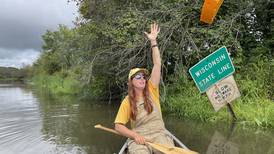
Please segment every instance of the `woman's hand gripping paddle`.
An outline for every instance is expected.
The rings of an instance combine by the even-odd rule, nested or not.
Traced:
[[[198,154],[198,153],[193,151],[177,147],[173,147],[166,145],[155,143],[150,142],[146,142],[146,144],[151,146],[153,148],[166,154]],[[93,127],[100,129],[113,133],[118,135],[122,135],[120,133],[114,130],[103,126],[99,124],[97,125],[96,125]]]

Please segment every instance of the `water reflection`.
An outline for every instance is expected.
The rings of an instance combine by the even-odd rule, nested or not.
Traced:
[[[115,116],[117,107],[109,105],[100,105],[100,103],[96,103],[95,105],[90,105],[93,103],[87,102],[80,102],[75,99],[71,98],[63,99],[62,101],[50,98],[50,96],[45,97],[45,95],[39,97],[41,102],[43,102],[40,107],[43,113],[43,127],[42,132],[44,135],[44,139],[51,141],[59,145],[69,145],[82,147],[85,153],[94,154],[102,153],[106,154],[110,154],[118,151],[121,145],[125,139],[96,129],[94,127],[95,124],[100,123],[108,125],[109,127],[113,127],[112,125],[114,117]]]
[[[30,91],[27,91],[20,87],[19,86],[13,87],[13,85],[7,84],[1,86],[0,91],[0,96],[1,100],[0,105],[1,105],[0,110],[0,132],[1,130],[0,139],[0,153],[5,153],[9,154],[18,153],[30,153],[36,149],[49,149],[50,145],[44,144],[43,140],[40,134],[41,127],[41,123],[40,112],[38,108],[38,105],[35,98]]]
[[[239,154],[239,150],[236,144],[232,142],[231,142],[227,139],[220,133],[217,131],[216,130],[211,140],[211,142],[207,150],[206,154]]]
[[[92,154],[103,153],[112,153],[119,150],[120,147],[123,142],[123,138],[119,137],[93,129],[93,124],[100,123],[111,124],[114,116],[114,106],[94,105],[88,105],[92,103],[78,102],[72,99],[64,99],[58,100],[54,99],[49,95],[44,92],[34,91],[25,87],[7,84],[5,85],[1,85],[0,92],[0,154],[15,154],[58,153],[83,154],[88,153]]]
[[[95,129],[93,126],[100,123],[108,127],[113,127],[112,123],[118,109],[118,105],[104,105],[105,103],[80,102],[75,98],[67,97],[54,98],[46,92],[35,90],[22,86],[8,84],[0,85],[0,154],[34,154],[38,153],[49,154],[63,153],[74,154],[111,154],[119,151],[125,139],[107,132]],[[189,148],[202,154],[213,154],[217,153],[234,154],[255,154],[259,153],[274,154],[274,134],[273,130],[259,130],[245,129],[236,125],[235,127],[230,126],[229,122],[225,123],[211,124],[180,119],[169,116],[165,116],[166,126],[172,132]]]
[[[187,120],[180,120],[176,118],[172,118],[168,117],[170,118],[165,118],[167,128],[172,132],[184,143],[191,149],[200,153],[201,154],[259,154],[272,154],[274,147],[274,130],[247,129],[244,128],[239,125],[231,125],[229,122],[225,123],[210,124],[198,122]]]
[[[90,106],[86,104],[82,103],[79,105],[62,105],[54,108],[56,110],[49,110],[45,111],[45,115],[43,118],[43,127],[42,131],[46,139],[53,141],[58,144],[66,144],[81,145],[87,152],[92,153],[110,153],[119,149],[120,144],[113,144],[118,137],[94,129],[93,124],[100,123],[111,124],[113,116],[112,117],[112,112],[108,112],[108,108],[104,108],[103,106]],[[106,115],[107,112],[109,116]]]
[[[235,129],[236,124],[236,120],[234,118],[231,124],[230,129],[228,133],[227,137],[226,137],[219,132],[217,131],[214,132],[214,134],[211,139],[211,142],[208,147],[206,154],[239,154],[239,150],[236,144],[230,141],[230,137],[232,136]]]

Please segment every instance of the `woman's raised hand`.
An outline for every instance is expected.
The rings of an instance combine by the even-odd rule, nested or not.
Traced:
[[[152,25],[151,23],[151,32],[150,33],[144,32],[149,40],[152,41],[156,40],[157,37],[159,32],[160,32],[160,29],[157,23],[153,23]]]

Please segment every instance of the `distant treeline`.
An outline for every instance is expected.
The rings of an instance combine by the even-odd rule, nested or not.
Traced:
[[[3,81],[22,81],[26,78],[27,78],[29,74],[26,68],[20,69],[12,67],[0,67],[0,80]]]

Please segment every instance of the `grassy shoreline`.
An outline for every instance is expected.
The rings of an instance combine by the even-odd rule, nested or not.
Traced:
[[[25,80],[21,78],[20,79],[18,78],[0,78],[0,82],[14,82],[12,81],[17,82],[22,82]]]
[[[269,72],[270,64],[266,62],[254,67],[250,67],[246,70],[243,69],[237,73],[233,74],[241,94],[241,97],[231,104],[238,119],[237,122],[244,126],[249,127],[270,128],[274,128],[274,103],[272,99],[271,86],[270,80],[266,80],[271,76]],[[200,94],[193,81],[189,78],[186,72],[174,76],[168,79],[168,82],[160,88],[161,94],[162,109],[165,114],[172,114],[180,118],[187,118],[204,122],[210,122],[215,123],[221,121],[226,121],[231,120],[231,116],[226,107],[222,108],[219,112],[215,112],[210,102],[205,94]],[[80,99],[95,99],[102,100],[103,97],[107,101],[106,89],[102,85],[105,81],[98,80],[87,86],[82,86],[80,81],[71,74],[65,76],[57,72],[51,75],[41,74],[35,75],[32,79],[35,86],[46,89],[51,93],[60,96],[70,95],[75,96]],[[256,69],[261,68],[263,69]]]
[[[222,121],[228,121],[232,120],[232,117],[227,109],[227,107],[223,107],[219,112],[215,112],[212,106],[209,101],[206,97],[201,95],[201,100],[194,99],[190,97],[186,97],[182,95],[176,95],[172,96],[166,100],[169,103],[165,103],[163,109],[166,114],[171,114],[181,118],[188,118],[205,122],[210,122],[214,123]],[[247,100],[243,99],[239,99],[232,103],[232,106],[237,118],[237,123],[239,123],[245,127],[251,127],[270,128],[274,128],[274,103],[268,99],[258,98],[254,100],[247,99]]]
[[[176,83],[177,87],[173,85],[167,85],[167,96],[165,100],[162,104],[162,109],[165,114],[170,115],[174,115],[180,118],[187,118],[204,122],[209,122],[214,123],[222,121],[230,121],[232,118],[226,107],[223,107],[219,112],[215,112],[206,95],[204,94],[200,94],[198,90],[195,86],[193,82],[187,81],[179,80],[179,83]],[[273,128],[274,128],[274,104],[271,100],[264,97],[245,97],[243,95],[231,104],[237,117],[237,122],[245,127]],[[68,95],[75,96],[81,98],[81,90],[76,79],[68,78],[63,79],[57,75],[53,76],[40,76],[33,78],[34,84],[39,87],[46,89],[51,93],[60,96],[64,96]],[[188,87],[177,85],[185,85],[187,83]],[[240,88],[244,85],[239,85]]]
[[[180,77],[179,82],[174,85],[167,85],[167,96],[163,105],[163,110],[168,114],[172,114],[181,117],[179,118],[185,117],[205,122],[212,122],[227,121],[233,119],[226,107],[223,107],[219,112],[215,112],[209,100],[205,94],[200,94],[194,83],[186,79],[186,77]],[[239,80],[238,78],[238,86],[241,93],[241,97],[234,101],[232,104],[233,109],[237,117],[237,122],[244,126],[256,127],[265,128],[274,128],[274,102],[263,93],[255,90],[253,94],[249,93],[248,96],[245,92],[245,89],[250,87],[245,86],[247,82],[253,82],[255,81]],[[256,88],[257,88],[255,84],[253,88],[247,90],[251,91]],[[183,86],[187,84],[189,86]],[[261,91],[265,91],[262,88]]]
[[[79,84],[81,84],[76,80],[70,77],[66,77],[64,78],[58,74],[50,75],[46,75],[40,74],[33,77],[32,80],[34,84],[34,86],[44,89],[46,89],[51,93],[57,95],[76,95],[80,93],[80,88]]]

